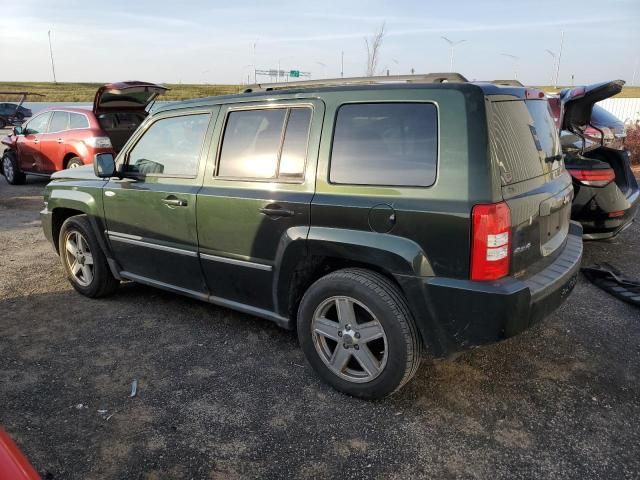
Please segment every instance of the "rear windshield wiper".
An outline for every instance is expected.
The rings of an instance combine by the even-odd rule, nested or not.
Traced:
[[[559,155],[549,156],[545,158],[545,162],[552,163],[550,162],[558,161],[563,159],[563,154],[557,154]]]

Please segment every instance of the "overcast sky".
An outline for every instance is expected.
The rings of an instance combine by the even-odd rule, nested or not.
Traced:
[[[312,78],[340,76],[340,51],[344,51],[344,76],[360,76],[366,71],[366,52],[363,39],[386,21],[386,30],[379,70],[398,74],[449,71],[449,48],[441,36],[464,41],[456,48],[454,69],[473,79],[512,78],[516,67],[519,79],[528,84],[549,84],[553,59],[545,50],[559,51],[561,31],[566,31],[559,83],[568,84],[573,73],[577,84],[617,78],[630,82],[640,54],[640,0],[629,0],[564,2],[540,0],[534,2],[500,1],[354,0],[292,1],[262,2],[250,0],[242,2],[193,0],[185,1],[111,0],[107,2],[59,0],[3,0],[0,12],[0,80],[48,81],[52,79],[46,31],[51,31],[58,81],[109,81],[134,79],[170,83],[239,83],[253,77],[253,64],[262,69],[280,67],[312,72]],[[502,53],[521,57],[517,62]],[[635,80],[640,84],[640,66]]]

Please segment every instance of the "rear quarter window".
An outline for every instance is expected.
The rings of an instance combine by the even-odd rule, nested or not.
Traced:
[[[333,140],[329,177],[332,183],[392,186],[429,186],[435,183],[438,151],[437,139],[438,135],[437,110],[435,104],[425,103],[371,103],[367,104],[347,104],[340,107],[337,114]]]
[[[506,185],[515,183],[539,176],[561,166],[560,148],[558,130],[549,105],[546,100],[512,100],[492,102],[490,118],[491,128],[491,149],[493,158],[499,169],[502,185]]]

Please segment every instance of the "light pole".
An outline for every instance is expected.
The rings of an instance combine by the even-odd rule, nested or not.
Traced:
[[[253,45],[253,58],[254,78],[254,83],[257,84],[257,77],[256,68],[257,70],[256,63],[256,48],[257,42],[254,42]]]
[[[327,65],[325,63],[318,61],[314,62],[322,68],[321,73],[322,71],[320,79],[321,78],[325,78],[325,69]]]
[[[57,84],[54,61],[52,50],[51,37],[51,32],[49,29],[48,33],[49,47],[50,51],[50,55],[52,67],[53,78],[54,84]]]
[[[553,58],[552,71],[551,78],[551,82],[550,82],[556,89],[557,85],[555,85],[554,78],[556,66],[556,53],[548,49],[544,50]]]
[[[562,31],[561,34],[561,40],[556,69],[556,72],[555,83],[554,87],[557,87],[559,80],[559,74],[560,66],[562,55],[564,39],[564,31]]]
[[[514,62],[514,79],[518,80],[517,79],[518,61],[520,58],[520,57],[513,55],[505,53],[501,53],[501,55],[505,56],[512,59]]]
[[[466,41],[466,40],[453,41],[444,36],[440,37],[443,39],[449,44],[450,48],[450,71],[453,72],[454,68],[454,50],[455,46],[456,46]]]
[[[341,54],[341,78],[345,77],[344,76],[344,52],[342,49]]]

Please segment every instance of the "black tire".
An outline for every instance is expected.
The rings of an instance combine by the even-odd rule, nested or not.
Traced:
[[[68,218],[62,225],[59,236],[59,253],[62,264],[68,279],[74,288],[81,294],[91,298],[97,298],[111,295],[117,288],[120,282],[113,277],[104,254],[86,215],[79,215]],[[88,252],[92,258],[92,269],[91,280],[83,284],[82,273],[78,276],[71,270],[78,257],[73,255],[67,248],[67,239],[74,235],[77,240],[76,233],[81,236],[81,242],[74,241],[73,243],[79,243],[86,242],[85,249],[88,245]],[[89,265],[85,265],[86,253],[78,262],[84,267]]]
[[[19,169],[16,154],[12,151],[5,151],[3,155],[1,160],[1,164],[2,172],[7,182],[12,185],[21,185],[25,183],[26,179],[26,175]]]
[[[7,122],[4,118],[0,117],[0,129],[5,128],[7,124]]]
[[[17,120],[21,122],[23,121],[25,117],[23,112],[19,111],[18,111],[15,116]]]
[[[65,168],[69,169],[71,168],[75,168],[85,165],[79,157],[71,157],[67,163]]]
[[[378,399],[393,394],[411,379],[418,369],[421,359],[421,341],[408,306],[400,290],[384,276],[368,270],[359,268],[350,268],[331,273],[318,280],[306,291],[299,306],[297,323],[299,342],[308,361],[322,379],[339,391],[357,397],[367,399]],[[313,314],[334,297],[345,297],[356,301],[361,314],[367,312],[361,307],[366,307],[382,327],[386,340],[386,363],[372,380],[365,380],[358,383],[340,376],[329,368],[318,349],[312,330]],[[333,354],[341,347],[341,343],[345,338],[345,333],[340,332]],[[353,352],[353,356],[343,368],[348,369],[356,359],[357,352]],[[356,327],[349,328],[355,330],[363,324],[358,319]]]

